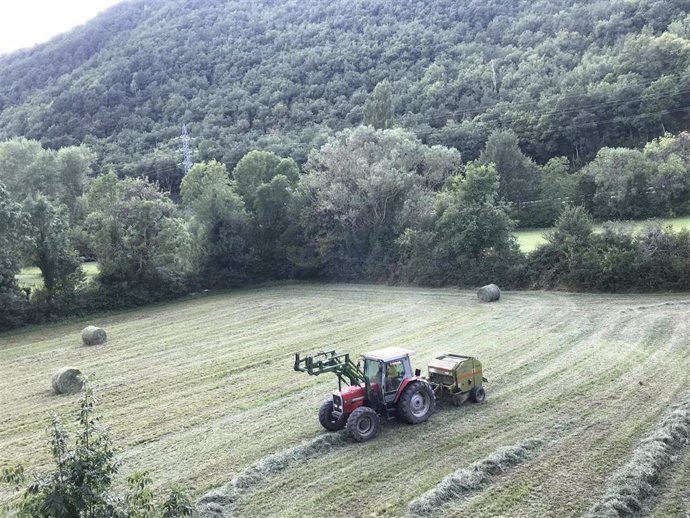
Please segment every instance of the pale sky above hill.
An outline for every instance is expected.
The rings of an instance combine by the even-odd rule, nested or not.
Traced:
[[[124,0],[3,0],[0,9],[0,55],[44,42],[55,36],[87,21],[108,7]]]

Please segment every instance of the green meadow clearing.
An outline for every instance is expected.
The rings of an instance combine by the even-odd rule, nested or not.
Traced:
[[[133,469],[149,469],[157,490],[176,482],[197,498],[234,480],[245,480],[239,498],[223,503],[225,516],[360,516],[414,516],[410,503],[439,484],[445,476],[529,440],[540,447],[508,468],[495,470],[478,487],[436,509],[439,516],[575,517],[585,514],[603,497],[614,475],[631,459],[642,440],[655,431],[674,405],[687,399],[689,383],[690,298],[687,294],[623,296],[507,291],[498,303],[479,304],[473,291],[346,285],[285,284],[204,296],[62,324],[47,325],[0,335],[0,467],[20,462],[33,473],[49,466],[46,429],[53,411],[70,421],[76,412],[78,396],[53,396],[49,385],[52,372],[67,365],[95,375],[94,388],[101,400],[100,409],[123,459],[120,481]],[[326,433],[316,420],[319,405],[337,385],[335,376],[312,377],[292,370],[294,353],[333,348],[355,354],[385,346],[400,346],[417,350],[412,363],[425,371],[428,360],[446,350],[480,357],[488,380],[486,403],[441,407],[428,422],[414,426],[388,422],[374,441],[360,444]],[[690,506],[690,458],[681,452],[654,485],[655,496],[645,504],[649,517],[685,516]],[[79,331],[89,323],[106,328],[109,339],[105,346],[83,347]],[[321,437],[335,438],[320,452],[304,455]],[[0,503],[20,496],[9,488],[2,488]]]
[[[43,280],[41,272],[38,267],[27,267],[22,269],[20,273],[17,276],[17,281],[21,287],[30,288],[43,287]],[[86,262],[81,265],[87,280],[93,278],[98,272],[98,262]]]
[[[537,229],[522,229],[515,232],[517,240],[523,252],[530,252],[536,248],[539,244],[545,242],[544,234],[550,228],[539,228]],[[678,218],[672,218],[657,220],[664,226],[672,226],[676,231],[685,228],[690,228],[690,217],[680,217]],[[632,221],[628,222],[622,222],[622,224],[638,230],[648,224],[648,221]],[[603,225],[597,225],[594,231],[600,231]]]

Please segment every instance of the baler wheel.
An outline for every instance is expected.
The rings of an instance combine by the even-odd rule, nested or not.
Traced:
[[[329,431],[338,431],[345,427],[346,422],[346,418],[345,414],[341,414],[337,419],[333,414],[333,402],[331,398],[323,402],[319,410],[319,421],[324,428]]]
[[[473,402],[477,403],[481,403],[485,400],[486,396],[485,390],[481,387],[476,387],[472,389],[471,394],[471,398]]]
[[[350,415],[347,421],[346,427],[349,434],[356,442],[363,442],[374,438],[378,433],[380,422],[379,416],[372,408],[362,406],[354,410]]]
[[[435,400],[433,391],[429,384],[420,381],[416,381],[409,384],[405,389],[398,402],[398,416],[405,421],[411,424],[417,424],[426,421],[434,411],[435,405]]]

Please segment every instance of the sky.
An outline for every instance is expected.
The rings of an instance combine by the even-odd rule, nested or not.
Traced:
[[[0,55],[23,48],[27,48],[46,41],[53,37],[87,21],[108,7],[124,0],[4,0],[0,15]]]

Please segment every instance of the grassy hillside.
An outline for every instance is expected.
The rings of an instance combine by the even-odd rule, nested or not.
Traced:
[[[437,0],[421,2],[390,0],[287,0],[282,2],[233,0],[135,0],[115,6],[82,27],[35,48],[0,57],[0,138],[27,136],[55,148],[85,142],[96,150],[103,166],[114,164],[132,174],[145,174],[166,181],[181,174],[178,137],[185,122],[193,137],[198,160],[219,159],[232,165],[250,149],[259,148],[287,154],[302,162],[309,150],[320,145],[332,132],[362,123],[365,102],[377,84],[387,79],[392,85],[393,124],[409,128],[427,141],[457,147],[467,160],[476,157],[489,133],[497,128],[512,128],[529,154],[541,162],[562,154],[578,162],[591,158],[601,146],[638,145],[666,131],[677,132],[687,127],[690,50],[689,0],[621,0],[611,1]]]
[[[492,475],[484,486],[441,510],[443,516],[580,516],[602,497],[612,474],[627,463],[642,439],[654,431],[672,406],[688,392],[688,296],[599,296],[558,293],[505,293],[499,304],[479,305],[473,292],[342,285],[287,285],[215,295],[96,318],[82,322],[34,328],[0,337],[0,466],[19,460],[39,470],[49,458],[45,446],[49,413],[74,414],[77,396],[52,396],[49,376],[67,364],[94,374],[105,422],[110,424],[124,460],[124,471],[147,467],[158,485],[180,483],[197,497],[240,476],[248,483],[232,510],[237,516],[401,516],[408,512],[408,503],[434,487],[447,475],[493,455],[500,449],[537,438],[545,442],[520,464]],[[412,426],[389,422],[375,441],[363,444],[337,441],[316,457],[292,460],[280,470],[248,478],[256,462],[325,434],[315,417],[319,404],[337,385],[334,377],[312,377],[292,371],[293,353],[330,348],[357,353],[389,344],[416,349],[415,365],[422,368],[434,354],[449,351],[476,355],[484,362],[488,396],[485,404],[442,408],[425,424]],[[658,517],[675,516],[687,507],[690,463],[685,456],[666,470],[650,515]],[[87,348],[80,346],[79,332],[86,323],[101,325],[110,333],[107,346]],[[12,494],[2,489],[0,497],[5,502]]]

